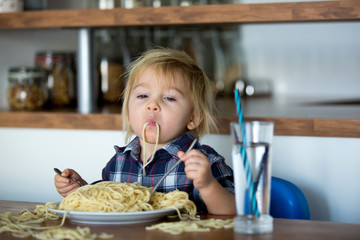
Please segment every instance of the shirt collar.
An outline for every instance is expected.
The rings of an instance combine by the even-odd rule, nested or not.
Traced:
[[[163,149],[169,153],[171,155],[176,155],[179,150],[180,152],[180,150],[185,152],[191,144],[193,140],[195,137],[193,133],[191,132],[187,132],[175,139],[173,141],[166,145],[161,148]],[[196,148],[196,144],[195,147],[193,148]]]
[[[132,140],[131,140],[129,144],[125,147],[124,152],[127,151],[132,151],[134,149],[140,148],[140,140],[138,136],[137,136]]]
[[[137,136],[125,147],[126,148],[122,151],[125,152],[129,151],[133,158],[136,159],[140,160],[140,156],[141,150],[140,140],[138,136]]]

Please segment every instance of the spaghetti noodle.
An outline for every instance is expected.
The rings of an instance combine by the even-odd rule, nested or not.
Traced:
[[[199,220],[190,220],[174,222],[169,222],[156,224],[145,228],[147,229],[145,230],[153,230],[157,229],[162,231],[176,235],[176,234],[180,234],[184,232],[208,232],[212,229],[228,228],[232,228],[234,224],[233,219],[224,220],[220,219],[215,219],[211,218],[213,219]]]
[[[143,174],[145,177],[145,167],[152,162],[153,158],[154,158],[155,152],[156,152],[159,139],[160,129],[159,130],[159,125],[160,124],[156,123],[157,130],[157,134],[155,146],[153,152],[149,161],[145,163],[146,159],[146,140],[145,133],[146,127],[148,124],[148,122],[145,122],[143,127],[142,136],[144,142],[142,150],[143,154],[143,162],[144,160],[143,169]]]
[[[53,240],[64,239],[85,239],[108,238],[113,236],[103,233],[99,235],[90,233],[90,229],[86,227],[85,228],[79,227],[75,229],[65,228],[63,227],[66,217],[65,213],[60,224],[55,226],[43,226],[42,224],[47,220],[51,220],[55,221],[61,219],[58,215],[48,210],[48,208],[56,208],[56,205],[53,203],[47,203],[44,205],[37,205],[35,211],[23,210],[16,214],[8,212],[0,213],[0,233],[10,232],[14,237],[26,238],[24,237],[33,237],[45,240],[49,239]]]

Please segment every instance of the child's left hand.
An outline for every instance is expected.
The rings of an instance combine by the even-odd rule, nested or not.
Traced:
[[[194,149],[185,154],[183,151],[178,151],[177,155],[180,159],[182,161],[185,163],[185,171],[186,175],[189,179],[193,180],[194,186],[196,188],[200,191],[202,189],[207,187],[214,181],[216,181],[214,177],[212,175],[210,167],[210,162],[206,156],[201,152],[198,150]]]

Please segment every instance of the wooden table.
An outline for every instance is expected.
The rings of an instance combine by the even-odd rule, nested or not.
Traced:
[[[145,226],[155,224],[153,223],[130,225],[104,226],[90,226],[92,232],[97,233],[105,232],[110,234],[114,234],[114,239],[124,239],[128,240],[132,239],[137,240],[163,240],[167,239],[176,240],[180,239],[189,240],[243,240],[243,239],[250,240],[268,240],[272,239],[281,240],[313,239],[326,240],[339,239],[343,240],[352,239],[360,240],[360,224],[350,224],[330,222],[280,219],[274,219],[274,229],[273,233],[260,235],[235,234],[232,229],[227,229],[213,230],[210,232],[203,232],[185,233],[178,235],[173,235],[156,230],[150,231],[145,230]],[[0,212],[7,212],[5,211],[17,212],[23,209],[34,209],[37,203],[29,202],[24,202],[6,201],[0,200]],[[220,218],[224,219],[233,218],[233,216],[223,216],[207,215],[202,218]],[[9,234],[0,234],[0,239],[8,240],[11,239],[18,239]],[[66,222],[66,227],[73,227],[78,226],[70,222]]]

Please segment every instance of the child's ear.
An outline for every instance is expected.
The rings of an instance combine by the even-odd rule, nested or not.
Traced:
[[[190,130],[192,130],[199,126],[202,121],[203,121],[204,117],[203,115],[197,113],[193,113],[193,115],[188,124],[187,123],[187,128]]]

